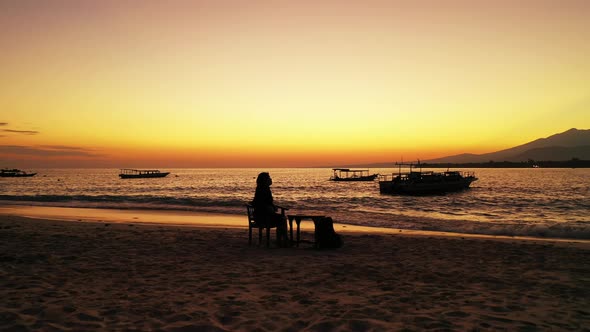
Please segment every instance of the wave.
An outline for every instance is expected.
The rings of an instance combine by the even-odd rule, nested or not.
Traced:
[[[62,206],[69,207],[87,207],[98,208],[103,207],[125,209],[149,209],[172,210],[195,211],[203,211],[207,208],[217,211],[225,211],[224,208],[243,208],[246,202],[236,199],[215,199],[207,198],[175,197],[144,195],[131,196],[127,195],[123,196],[117,195],[26,195],[20,196],[4,195],[0,195],[0,201],[5,201],[25,203],[30,203],[34,205]]]
[[[348,211],[339,218],[334,218],[335,221],[356,225],[425,231],[432,231],[454,233],[517,237],[557,238],[562,239],[590,239],[590,221],[573,221],[532,223],[515,220],[500,220],[496,222],[478,221],[458,219],[447,219],[432,217],[411,215],[400,212],[395,216],[388,213],[367,213],[363,211]],[[365,220],[371,220],[370,225]]]

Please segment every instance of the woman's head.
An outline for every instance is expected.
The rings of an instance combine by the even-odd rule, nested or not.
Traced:
[[[259,186],[269,186],[272,184],[272,180],[268,172],[263,172],[259,174],[256,181],[258,187]]]

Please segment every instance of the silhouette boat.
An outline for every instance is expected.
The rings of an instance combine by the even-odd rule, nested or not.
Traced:
[[[333,175],[329,180],[336,181],[372,181],[376,179],[379,174],[369,174],[369,169],[359,169],[353,170],[355,169],[341,168],[333,169]]]
[[[123,169],[119,170],[121,171],[119,175],[121,179],[138,178],[159,178],[167,176],[171,172],[161,172],[158,170],[149,170],[129,169]]]
[[[17,169],[3,169],[1,170],[0,171],[0,177],[31,177],[37,174],[38,173],[28,173],[24,171]]]
[[[468,189],[471,183],[477,180],[473,172],[450,171],[448,170],[443,172],[425,171],[420,170],[418,171],[413,171],[414,164],[395,163],[400,166],[398,174],[384,175],[380,176],[379,183],[380,193],[385,194],[416,195],[422,195],[441,194]],[[401,168],[402,165],[410,166],[410,172],[402,173]]]

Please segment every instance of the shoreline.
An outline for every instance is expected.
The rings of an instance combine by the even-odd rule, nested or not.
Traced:
[[[0,205],[0,215],[10,215],[37,219],[71,221],[76,222],[89,222],[143,224],[148,225],[221,228],[226,227],[247,229],[247,219],[246,215],[201,212],[165,210],[147,210],[100,208],[88,208],[66,207],[15,205]],[[334,228],[337,233],[344,233],[415,236],[436,237],[453,237],[505,241],[515,240],[529,242],[544,242],[564,244],[590,249],[590,240],[562,238],[548,238],[524,236],[511,236],[448,232],[392,228],[361,226],[334,222]],[[313,222],[304,219],[301,223],[301,231],[314,231]]]
[[[345,246],[332,250],[315,250],[306,243],[297,248],[282,248],[253,245],[248,247],[247,228],[204,224],[180,225],[158,223],[55,220],[29,218],[1,213],[0,218],[0,291],[0,330],[72,330],[76,331],[149,330],[174,331],[370,331],[394,330],[429,331],[451,330],[506,331],[581,330],[590,325],[589,299],[590,295],[590,252],[582,244],[558,242],[386,233],[340,232]],[[311,233],[309,229],[303,236],[309,240]],[[246,224],[245,216],[238,220]]]

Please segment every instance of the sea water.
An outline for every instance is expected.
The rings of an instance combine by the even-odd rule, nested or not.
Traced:
[[[288,213],[330,215],[337,223],[407,229],[483,234],[590,239],[590,169],[463,169],[475,173],[479,180],[473,183],[470,189],[459,192],[433,196],[404,196],[380,194],[378,182],[330,182],[331,168],[278,168],[274,169],[161,169],[172,173],[164,178],[140,179],[119,179],[119,169],[33,169],[38,175],[28,178],[0,178],[0,204],[15,204],[72,207],[175,210],[237,214],[245,214],[245,204],[253,199],[257,173],[268,170],[273,179],[272,192],[277,203],[291,209]],[[370,169],[371,173],[389,174],[398,173],[398,169]]]

